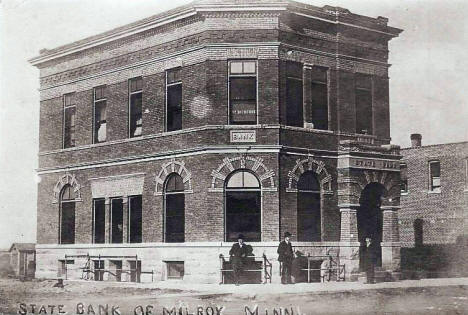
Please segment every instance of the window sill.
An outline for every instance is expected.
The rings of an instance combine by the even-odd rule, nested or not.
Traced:
[[[427,193],[430,194],[441,194],[441,190],[432,190],[434,191],[428,190]]]
[[[405,196],[409,195],[409,192],[401,192],[400,194],[401,196]]]

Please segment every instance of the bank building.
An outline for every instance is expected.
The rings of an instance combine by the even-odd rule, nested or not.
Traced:
[[[223,257],[228,261],[229,248],[241,232],[262,266],[263,280],[280,281],[276,249],[285,231],[291,232],[294,249],[309,261],[308,269],[330,259],[337,267],[337,280],[355,281],[361,272],[360,247],[365,237],[371,237],[377,245],[377,269],[389,277],[397,277],[400,266],[400,249],[398,223],[400,192],[400,148],[390,143],[388,55],[388,42],[402,31],[388,25],[388,18],[357,15],[344,8],[328,6],[319,7],[286,0],[224,1],[200,0],[104,33],[53,49],[45,49],[29,61],[40,70],[40,140],[37,221],[36,278],[55,278],[155,282],[181,278],[188,282],[219,283]]]

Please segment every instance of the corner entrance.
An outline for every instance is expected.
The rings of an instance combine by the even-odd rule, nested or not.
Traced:
[[[361,194],[360,201],[359,199],[360,206],[357,213],[358,239],[360,243],[360,270],[364,271],[365,268],[363,256],[363,248],[365,245],[365,240],[368,236],[373,242],[376,259],[376,266],[381,267],[382,265],[382,250],[381,245],[383,232],[383,217],[381,207],[382,198],[385,194],[385,187],[378,183],[369,183],[364,189]]]

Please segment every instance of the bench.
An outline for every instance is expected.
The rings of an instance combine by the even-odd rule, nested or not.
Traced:
[[[241,281],[244,283],[262,283],[264,284],[268,282],[271,283],[272,265],[270,261],[267,258],[265,254],[261,256],[248,256],[244,259],[244,263],[243,276],[241,276],[241,280],[247,280],[249,281]],[[231,263],[228,257],[227,261],[223,254],[219,254],[220,266],[220,284],[225,284],[227,281],[232,282],[232,273],[233,271]],[[248,275],[248,279],[246,279],[246,274]]]

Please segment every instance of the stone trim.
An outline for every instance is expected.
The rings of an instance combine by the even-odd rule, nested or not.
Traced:
[[[60,193],[65,185],[69,184],[73,188],[75,195],[75,201],[78,202],[82,201],[81,196],[81,190],[82,186],[78,183],[74,174],[67,173],[62,176],[61,176],[54,187],[53,192],[53,202],[51,203],[55,204],[59,202],[60,197]]]
[[[288,172],[288,187],[286,188],[286,192],[297,192],[297,183],[300,177],[304,172],[309,171],[314,171],[318,175],[320,184],[321,192],[326,195],[332,195],[333,193],[331,186],[332,177],[329,173],[325,167],[325,162],[316,160],[310,156],[306,159],[300,160],[296,160],[296,164],[291,171]]]
[[[185,161],[179,162],[175,158],[171,158],[171,160],[161,166],[161,169],[158,174],[155,178],[155,190],[154,195],[158,196],[162,196],[164,193],[164,184],[168,176],[172,173],[177,173],[182,177],[184,185],[184,193],[193,193],[192,187],[191,176],[191,172],[189,172],[185,166]]]
[[[113,176],[94,178],[89,179],[91,188],[92,196],[94,199],[99,198],[104,198],[106,199],[114,197],[123,197],[123,203],[126,203],[127,196],[136,195],[143,195],[143,190],[145,173],[136,173],[134,174],[126,174]]]
[[[256,174],[260,182],[262,192],[263,191],[277,191],[275,184],[275,174],[273,170],[267,168],[263,162],[263,158],[248,156],[247,154],[243,154],[232,158],[228,157],[224,158],[222,163],[216,169],[211,172],[212,177],[211,186],[208,190],[210,192],[224,192],[224,182],[228,175],[234,171],[245,169],[249,170]]]

